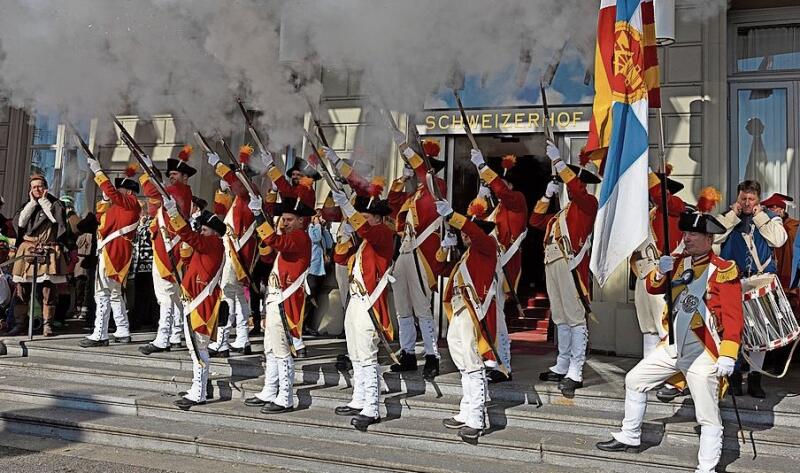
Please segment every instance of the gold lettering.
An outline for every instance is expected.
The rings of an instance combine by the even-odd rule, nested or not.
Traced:
[[[514,125],[515,127],[519,127],[522,123],[524,119],[525,114],[519,112],[514,114]]]
[[[468,122],[471,128],[475,128],[478,126],[478,122],[479,118],[478,115],[472,114],[474,115],[468,115]]]
[[[482,114],[481,117],[481,127],[483,128],[487,128],[491,127],[491,114]]]
[[[426,128],[427,130],[431,130],[436,127],[436,120],[434,116],[428,115],[425,120]]]
[[[560,112],[557,116],[557,120],[558,128],[564,128],[568,126],[570,122],[570,117],[569,113],[565,112]],[[563,117],[563,122],[562,120]]]
[[[572,127],[575,127],[577,122],[582,119],[583,112],[574,112],[573,115],[572,123]]]
[[[530,127],[537,128],[540,126],[539,123],[539,113],[537,112],[532,112],[528,114],[528,123]]]
[[[454,114],[452,117],[452,125],[453,129],[458,127],[463,128],[464,123],[462,118],[460,114]]]
[[[498,113],[494,113],[494,128],[499,128],[499,118],[500,114]]]
[[[438,120],[438,125],[440,129],[444,130],[448,128],[450,126],[448,125],[443,124],[444,119],[445,120],[449,120],[449,115],[441,115]]]

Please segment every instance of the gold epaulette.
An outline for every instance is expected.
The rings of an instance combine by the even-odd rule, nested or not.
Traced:
[[[733,261],[724,260],[723,259],[724,263],[717,266],[716,277],[715,279],[717,283],[724,283],[736,280],[739,276],[739,272],[735,262]]]

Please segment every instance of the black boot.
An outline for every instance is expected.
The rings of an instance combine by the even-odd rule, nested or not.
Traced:
[[[762,373],[758,372],[751,371],[748,375],[747,381],[748,389],[748,394],[754,398],[763,399],[767,396],[761,385]]]
[[[199,402],[188,399],[184,397],[182,397],[177,400],[173,402],[173,404],[183,410],[187,410],[194,406],[200,405],[204,405],[206,401],[201,401]]]
[[[728,377],[728,381],[730,386],[731,394],[737,396],[743,396],[742,383],[742,373],[736,369],[733,374]]]
[[[562,379],[563,379],[565,375],[556,373],[550,370],[540,373],[539,380],[547,382],[553,382],[560,383]]]
[[[362,431],[366,431],[367,427],[372,424],[379,423],[381,419],[380,417],[375,418],[366,416],[365,415],[357,414],[351,420],[351,424],[358,430]]]
[[[489,384],[493,384],[498,383],[510,381],[512,380],[512,376],[510,372],[506,374],[501,371],[497,369],[492,369],[487,372],[487,376]]]
[[[79,342],[79,346],[83,348],[97,347],[101,347],[108,346],[109,343],[107,339],[105,340],[98,340],[100,341],[85,338]]]
[[[634,446],[622,443],[612,438],[611,440],[603,442],[598,442],[595,447],[603,451],[614,452],[640,453],[640,446]]]
[[[439,359],[434,355],[425,355],[425,363],[423,371],[423,377],[425,380],[432,381],[435,377],[439,375]]]
[[[668,388],[664,386],[656,392],[656,396],[661,402],[668,403],[672,401],[676,398],[681,396],[685,396],[689,394],[689,389],[687,386],[685,389],[681,390],[675,387]]]
[[[573,380],[568,377],[564,377],[558,386],[561,391],[563,396],[570,399],[574,398],[575,390],[583,387],[583,383],[578,381]]]
[[[147,343],[149,344],[139,347],[139,352],[145,355],[149,355],[153,353],[164,352],[170,352],[170,347],[161,348],[156,346],[151,343]]]
[[[417,371],[417,361],[415,355],[401,350],[400,359],[400,364],[395,364],[391,365],[390,369],[392,372]]]

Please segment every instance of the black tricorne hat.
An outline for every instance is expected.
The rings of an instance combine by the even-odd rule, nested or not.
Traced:
[[[298,198],[286,198],[276,205],[274,214],[277,216],[281,216],[285,213],[289,213],[301,217],[310,217],[316,215],[316,211],[312,208],[304,204]]]
[[[187,164],[186,162],[180,159],[174,158],[167,158],[167,175],[169,172],[176,171],[182,173],[190,177],[197,173],[196,169]]]
[[[584,167],[572,164],[566,165],[573,171],[580,180],[587,184],[597,184],[601,182],[601,178],[597,175]]]
[[[482,229],[486,234],[491,234],[494,230],[496,226],[494,222],[486,220],[477,219],[473,219],[472,222]]]
[[[291,176],[292,172],[296,171],[300,172],[304,176],[312,178],[316,181],[321,179],[321,175],[317,172],[315,168],[309,164],[307,160],[296,156],[293,166],[287,170],[286,175]]]
[[[134,179],[127,177],[116,177],[115,180],[115,187],[118,189],[124,188],[132,191],[133,192],[138,194],[140,191],[140,187],[138,182]]]
[[[201,198],[197,196],[192,196],[192,203],[201,210],[205,210],[208,204],[206,200]]]
[[[216,215],[208,211],[204,210],[198,218],[197,223],[201,226],[206,226],[210,228],[221,235],[225,235],[227,228],[224,222]]]
[[[681,214],[679,218],[679,229],[684,232],[693,232],[707,234],[722,234],[726,232],[726,228],[712,215],[696,211],[686,211]]]
[[[360,212],[381,216],[387,216],[393,212],[386,199],[373,198],[365,196],[357,196],[354,205],[355,209]]]

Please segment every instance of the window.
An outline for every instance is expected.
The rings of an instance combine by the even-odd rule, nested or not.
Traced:
[[[762,73],[771,71],[792,70],[800,69],[800,24],[786,24],[784,25],[752,26],[737,28],[736,43],[736,72],[758,72]]]

